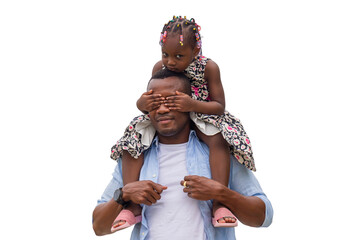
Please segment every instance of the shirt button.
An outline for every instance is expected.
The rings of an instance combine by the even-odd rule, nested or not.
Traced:
[[[156,176],[156,174],[153,174],[152,177],[155,178]]]

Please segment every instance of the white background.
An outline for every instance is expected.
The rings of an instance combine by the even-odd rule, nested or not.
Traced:
[[[153,66],[160,58],[159,36],[162,26],[175,15],[194,17],[202,27],[203,53],[219,64],[226,97],[227,109],[241,119],[253,144],[257,168],[256,175],[272,203],[275,211],[273,224],[270,228],[262,229],[241,226],[237,228],[237,239],[345,239],[346,207],[346,128],[347,33],[346,1],[293,0],[289,1],[226,1],[86,1],[69,0],[50,1],[7,1],[0,2],[0,104],[1,108],[0,127],[0,195],[0,239],[129,239],[130,230],[100,238],[94,235],[91,224],[94,207],[111,177],[115,162],[109,158],[110,148],[121,135],[129,121],[139,113],[134,103],[145,89]]]

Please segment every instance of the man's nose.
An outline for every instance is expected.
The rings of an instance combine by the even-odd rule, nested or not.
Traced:
[[[157,113],[161,114],[165,113],[170,112],[170,109],[163,103],[162,103],[157,110]]]

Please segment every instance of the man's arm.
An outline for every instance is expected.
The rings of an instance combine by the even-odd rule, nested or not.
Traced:
[[[112,233],[111,232],[111,227],[113,222],[118,215],[122,209],[122,206],[114,201],[112,198],[111,200],[105,203],[99,204],[99,205],[95,207],[93,214],[93,228],[96,235],[100,236]]]
[[[259,227],[263,225],[265,218],[265,204],[260,198],[253,196],[245,196],[241,194],[226,187],[222,186],[219,190],[217,189],[215,197],[216,200],[223,204],[232,211],[243,224],[254,227]]]
[[[206,200],[215,199],[229,208],[242,223],[246,225],[256,227],[263,226],[265,227],[270,225],[272,221],[273,210],[270,202],[262,191],[261,187],[252,172],[239,163],[233,158],[232,170],[231,189],[230,189],[211,179],[199,176],[187,176],[183,179],[188,183],[185,184],[189,187],[182,190],[187,193],[189,197],[200,200]],[[181,181],[182,186],[184,181]]]
[[[161,185],[148,180],[138,181],[126,184],[122,189],[123,193],[122,197],[124,201],[131,201],[137,204],[142,204],[151,205],[161,198],[160,195],[167,187]],[[111,233],[111,227],[113,222],[118,215],[122,209],[122,206],[115,202],[113,198],[107,202],[100,204],[94,209],[93,216],[93,227],[95,234],[99,236],[109,234]],[[111,182],[105,192],[110,192],[115,191],[114,185],[111,180]]]
[[[188,187],[182,190],[187,193],[189,197],[199,200],[204,200],[204,201],[212,199],[217,200],[231,210],[238,219],[244,224],[249,226],[258,227],[262,225],[265,219],[265,205],[263,201],[259,198],[254,196],[245,196],[224,186],[218,182],[208,178],[194,175],[190,175],[185,177],[181,184],[183,185],[185,180]]]

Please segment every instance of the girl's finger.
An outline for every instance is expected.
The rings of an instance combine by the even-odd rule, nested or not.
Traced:
[[[177,105],[174,103],[165,103],[165,106],[170,107],[175,107]]]
[[[163,100],[166,99],[162,97],[161,94],[152,94],[150,95],[151,99],[158,99],[159,97],[159,99],[163,98]]]
[[[168,96],[170,97],[166,97],[166,100],[174,101],[176,98],[175,96]]]
[[[155,107],[159,107],[162,103],[157,101],[153,101],[150,105]]]
[[[154,100],[158,102],[160,103],[164,103],[165,99],[163,98],[158,98]]]
[[[150,90],[144,93],[144,95],[148,95],[152,94],[153,90],[151,88]]]

